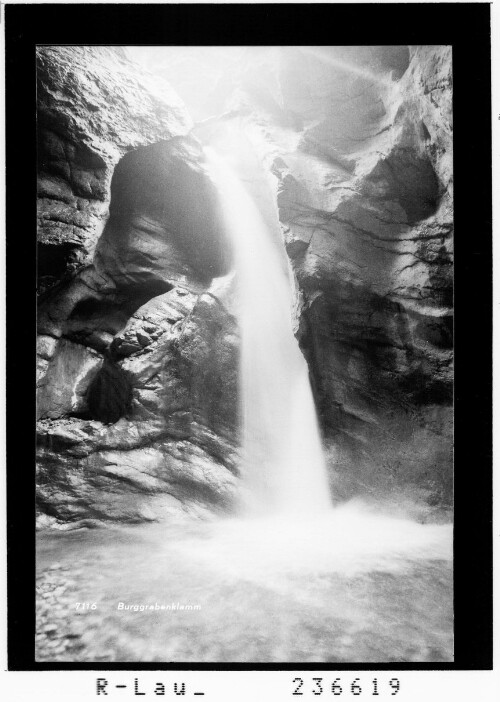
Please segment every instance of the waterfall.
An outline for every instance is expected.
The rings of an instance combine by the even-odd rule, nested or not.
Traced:
[[[292,306],[292,292],[283,249],[275,242],[256,204],[232,167],[212,149],[207,147],[205,151],[211,175],[218,189],[227,235],[232,244],[238,297],[238,316],[241,338],[240,382],[242,441],[242,473],[251,511],[265,513],[316,513],[330,508],[330,502],[326,468],[306,362],[293,332],[291,312]]]

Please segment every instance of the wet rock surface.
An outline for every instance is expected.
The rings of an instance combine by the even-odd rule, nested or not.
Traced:
[[[76,597],[78,593],[77,582],[83,571],[71,566],[54,563],[36,577],[36,627],[35,646],[38,651],[37,660],[62,660],[80,656],[85,647],[82,639],[85,629],[82,621],[77,619],[74,614]]]
[[[81,345],[73,344],[81,354],[88,353],[97,364],[90,374],[82,364],[75,382],[68,375],[71,364],[58,382],[49,382],[62,357],[56,351],[40,380],[43,402],[38,403],[42,415],[38,427],[38,457],[37,500],[42,513],[51,517],[53,525],[77,525],[85,519],[136,521],[151,521],[169,512],[164,500],[155,501],[154,497],[163,495],[177,505],[179,500],[195,507],[210,504],[215,510],[230,509],[237,490],[238,461],[237,378],[238,333],[234,319],[216,298],[209,294],[200,295],[176,288],[139,308],[102,355]],[[48,347],[63,353],[69,342],[63,338]],[[75,401],[63,405],[66,397]]]
[[[197,281],[201,289],[208,286],[213,278],[228,273],[231,266],[231,249],[226,239],[216,189],[204,167],[204,156],[200,142],[196,138],[178,137],[134,150],[123,157],[115,169],[111,183],[110,215],[97,246],[94,262],[97,269],[106,272],[120,288],[139,287],[149,281],[192,284]]]
[[[178,508],[180,500],[196,509],[208,503],[216,510],[231,505],[236,469],[236,363],[237,332],[232,315],[213,297],[204,296],[214,277],[229,271],[228,248],[223,238],[215,189],[205,169],[200,141],[184,135],[191,126],[187,111],[171,87],[129,62],[122,50],[103,47],[45,47],[39,50],[40,202],[39,240],[42,266],[45,259],[59,266],[57,271],[38,270],[42,293],[39,303],[38,381],[39,451],[37,490],[41,525],[63,527],[114,520],[149,521]],[[79,253],[73,264],[66,254],[77,249]],[[78,224],[79,239],[73,236]]]
[[[185,133],[190,129],[191,122],[183,103],[168,84],[129,61],[120,47],[76,46],[42,46],[37,48],[38,198],[38,260],[39,288],[44,291],[57,283],[65,274],[73,272],[92,260],[94,248],[106,219],[110,196],[110,182],[115,165],[126,152],[136,147]]]
[[[373,490],[413,489],[431,504],[450,504],[452,493],[452,452],[453,314],[451,58],[450,47],[420,47],[410,49],[407,68],[395,83],[383,72],[373,73],[373,62],[359,65],[360,73],[342,81],[343,91],[339,96],[335,83],[343,69],[335,70],[335,61],[343,59],[332,49],[330,56],[309,56],[307,64],[291,68],[291,76],[319,72],[330,57],[333,69],[324,80],[318,79],[322,117],[304,131],[298,150],[280,164],[278,200],[287,246],[302,294],[302,345],[311,365],[325,432],[335,446],[336,462],[333,477],[337,492],[348,494],[358,482]]]
[[[258,99],[255,74],[242,80],[239,102],[226,94],[225,108],[251,107],[249,122],[259,125],[262,142],[261,157],[276,178],[276,197],[284,241],[296,279],[298,337],[309,364],[323,431],[330,455],[332,493],[341,499],[361,491],[396,494],[403,491],[428,504],[450,506],[452,498],[453,277],[453,203],[451,81],[451,52],[449,47],[306,47],[292,49],[273,76],[280,89],[280,122],[261,95],[276,91],[269,78],[260,77]]]
[[[171,87],[132,65],[121,50],[99,47],[43,47],[39,49],[39,265],[40,287],[38,372],[40,398],[38,499],[41,526],[72,527],[87,523],[152,521],[179,508],[229,510],[238,490],[238,336],[230,271],[231,257],[224,239],[214,189],[205,167],[200,141],[217,137],[235,114],[256,138],[258,161],[268,176],[251,179],[257,170],[249,168],[247,185],[281,233],[294,276],[297,334],[308,363],[329,461],[333,496],[340,501],[360,492],[409,498],[421,504],[426,514],[450,506],[452,490],[452,371],[453,317],[451,51],[446,47],[337,47],[287,50],[284,60],[264,71],[257,61],[237,80],[219,85],[198,113],[230,115],[226,122],[196,127],[198,137],[186,136],[192,125],[186,109]]]

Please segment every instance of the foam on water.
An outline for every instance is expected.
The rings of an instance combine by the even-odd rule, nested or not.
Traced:
[[[347,576],[375,571],[399,573],[410,562],[431,560],[452,561],[452,524],[420,524],[411,520],[378,513],[361,502],[353,501],[347,504],[313,516],[296,517],[284,515],[220,520],[210,525],[204,538],[194,537],[183,540],[182,549],[187,549],[194,562],[198,561],[214,570],[252,581],[264,580],[269,587],[274,578],[280,581],[300,575],[306,578],[337,573]]]

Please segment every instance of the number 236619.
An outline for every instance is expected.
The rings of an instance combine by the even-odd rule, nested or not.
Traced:
[[[355,696],[366,695],[377,696],[383,693],[388,693],[393,696],[398,694],[400,687],[400,682],[398,678],[392,678],[387,681],[382,681],[376,678],[371,680],[363,681],[358,677],[351,681],[336,678],[330,682],[323,678],[317,677],[311,679],[310,683],[302,678],[297,677],[292,680],[293,688],[293,696],[299,696],[311,694],[318,696],[324,694],[332,694],[336,696],[345,695],[351,695]]]

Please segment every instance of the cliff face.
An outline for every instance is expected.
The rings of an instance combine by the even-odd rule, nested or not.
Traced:
[[[57,164],[59,150],[46,149],[40,163],[40,246],[62,269],[48,277],[43,258],[39,262],[40,280],[45,288],[39,304],[38,375],[39,451],[38,499],[42,524],[65,522],[80,524],[112,519],[140,521],[188,510],[229,508],[235,486],[237,431],[236,421],[237,329],[233,317],[210,291],[211,280],[230,271],[228,247],[223,237],[215,189],[204,169],[200,142],[182,135],[191,126],[185,110],[172,89],[130,64],[120,52],[104,48],[82,49],[51,48],[40,50],[41,143],[47,144],[44,132],[57,133],[58,144],[64,142],[65,172]],[[93,182],[82,196],[78,155],[84,147],[102,161],[99,172],[85,173],[86,182]],[[83,222],[75,237],[75,217]]]
[[[285,75],[285,85],[295,88],[288,103],[306,119],[308,109],[321,116],[303,130],[298,149],[279,164],[280,186],[278,200],[287,246],[303,295],[302,322],[304,351],[310,360],[325,430],[335,448],[334,476],[337,493],[356,489],[356,482],[378,490],[412,486],[434,504],[451,500],[452,472],[452,349],[453,339],[451,47],[422,47],[410,49],[405,69],[404,54],[389,56],[393,80],[396,69],[402,74],[397,81],[386,83],[383,71],[375,72],[376,57],[359,57],[359,74],[338,86],[340,69],[334,69],[310,82],[317,88],[310,104],[301,105],[301,81],[324,69],[316,55],[292,64]],[[331,51],[333,59],[344,59],[340,52]]]
[[[95,245],[100,234],[108,211],[110,181],[115,165],[126,152],[139,146],[186,133],[191,127],[191,120],[183,103],[166,82],[133,68],[121,48],[67,46],[63,47],[39,47],[37,51],[38,199],[38,249],[39,289],[43,291],[57,282],[67,273],[73,272],[92,260]]]
[[[42,524],[79,524],[110,520],[143,521],[186,510],[229,510],[238,490],[237,421],[238,332],[232,303],[231,252],[224,235],[216,192],[206,168],[200,143],[224,134],[223,122],[192,126],[187,110],[170,86],[130,63],[121,49],[48,46],[39,50],[39,274],[40,292],[38,355],[39,472],[38,497]],[[274,203],[265,202],[266,216],[278,220],[295,279],[297,335],[308,361],[329,458],[333,494],[338,500],[361,492],[406,494],[426,505],[449,505],[452,480],[452,223],[451,49],[444,47],[337,47],[322,49],[290,49],[267,71],[253,61],[237,80],[221,81],[206,100],[209,113],[237,115],[254,141],[262,166],[252,188],[255,197],[274,191]]]

